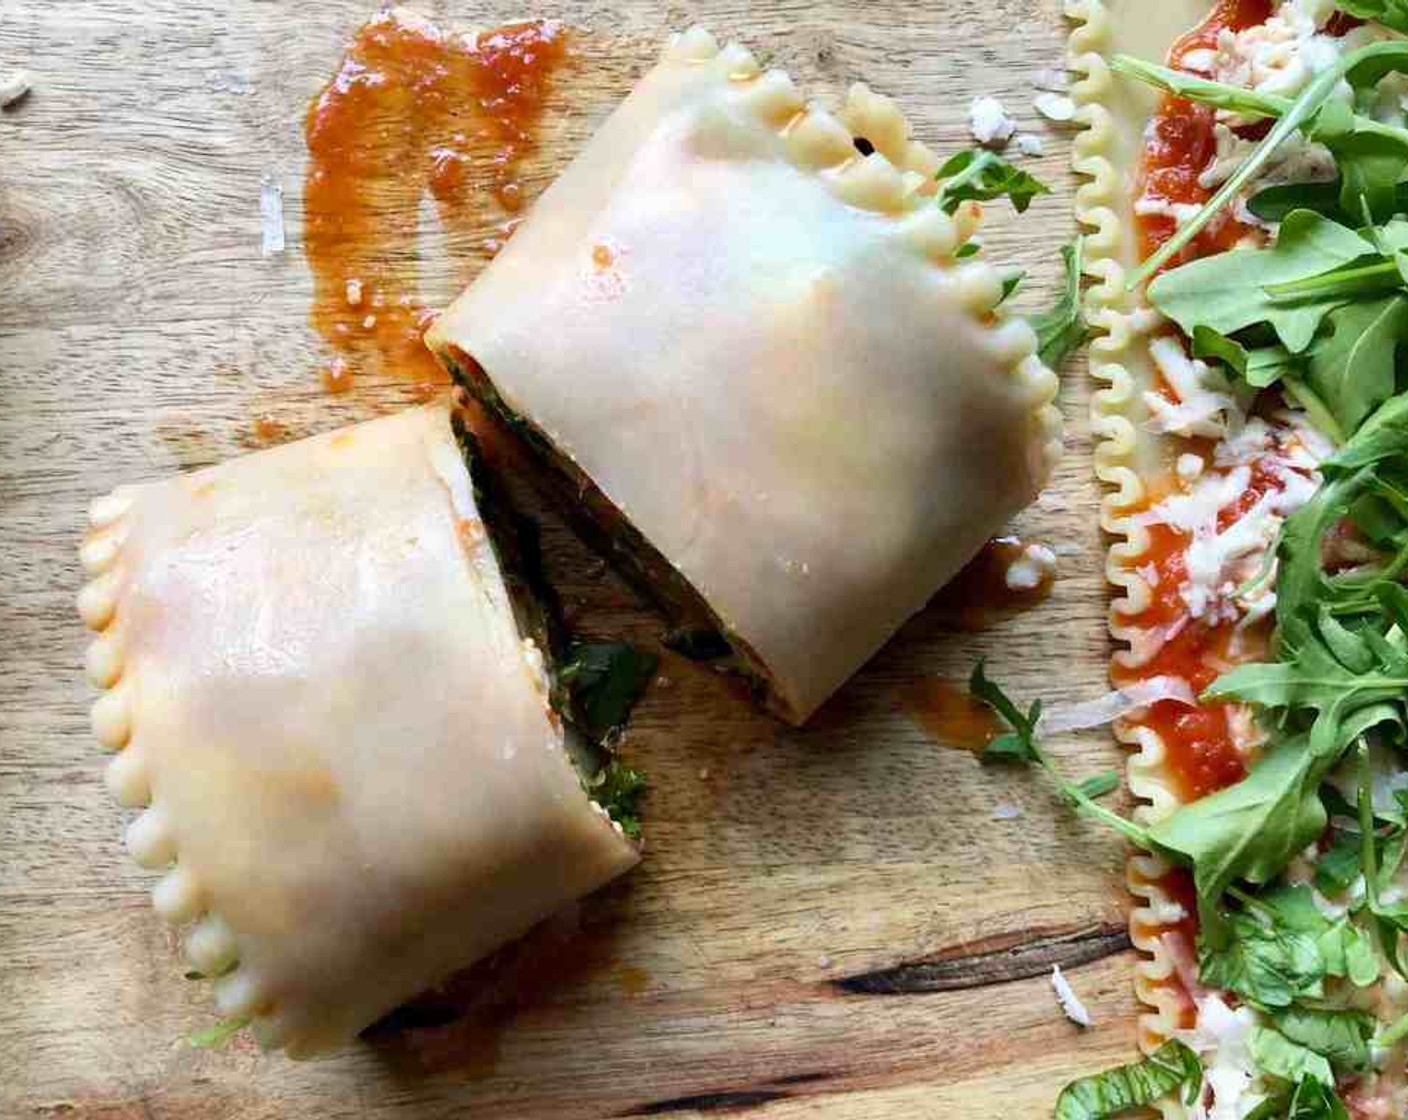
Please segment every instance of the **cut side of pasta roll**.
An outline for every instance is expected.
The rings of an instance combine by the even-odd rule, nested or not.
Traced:
[[[250,1023],[261,1042],[300,1058],[338,1046],[394,1007],[635,865],[639,847],[586,788],[597,776],[555,706],[551,650],[521,580],[504,563],[446,407],[429,405],[163,481],[118,489],[95,503],[81,557],[90,577],[79,599],[82,618],[97,634],[88,654],[88,675],[105,691],[92,710],[95,736],[115,752],[108,783],[122,805],[145,808],[127,831],[127,846],[139,864],[164,873],[152,896],[160,915],[183,928],[190,965],[213,982],[220,1013]]]
[[[1399,239],[1408,227],[1408,20],[1400,5],[1266,0],[1067,0],[1080,120],[1078,216],[1086,228],[1095,406],[1104,526],[1114,539],[1108,558],[1116,685],[1155,678],[1186,680],[1200,702],[1161,701],[1121,722],[1131,789],[1142,800],[1129,872],[1140,996],[1153,1010],[1142,1019],[1144,1102],[1158,1098],[1167,1117],[1403,1116],[1408,1109],[1408,989],[1402,953],[1406,760],[1402,749],[1408,687],[1408,618],[1402,603],[1408,507],[1398,501],[1408,464],[1408,388],[1400,346],[1408,340],[1408,273],[1398,269]],[[1086,1102],[1134,1084],[1123,1070],[1071,1087]]]
[[[935,205],[936,160],[891,101],[857,85],[836,115],[807,103],[785,73],[763,70],[748,50],[695,29],[680,35],[535,207],[508,245],[428,332],[428,343],[457,377],[533,448],[567,507],[585,516],[598,540],[687,627],[717,632],[781,716],[801,723],[1037,492],[1060,449],[1055,376],[1037,359],[1031,328],[1004,315],[1002,275],[962,249],[972,226]]]

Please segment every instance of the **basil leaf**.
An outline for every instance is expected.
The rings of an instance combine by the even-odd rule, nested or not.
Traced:
[[[1267,923],[1249,913],[1239,912],[1225,919],[1226,939],[1220,947],[1204,934],[1199,939],[1199,977],[1204,984],[1234,992],[1257,1005],[1267,1008],[1286,1008],[1298,999],[1321,997],[1326,973],[1324,961],[1311,934]]]
[[[1376,1022],[1372,1015],[1353,1010],[1324,1010],[1294,1006],[1272,1013],[1271,1017],[1277,1031],[1287,1039],[1320,1055],[1341,1071],[1357,1071],[1366,1068],[1370,1061],[1369,1041],[1374,1034]]]
[[[1058,1098],[1055,1109],[1055,1120],[1105,1120],[1136,1108],[1146,1107],[1181,1090],[1184,1101],[1196,1100],[1201,1090],[1203,1074],[1202,1065],[1196,1053],[1181,1042],[1171,1040],[1163,1044],[1150,1056],[1142,1061],[1116,1067],[1099,1074],[1079,1079],[1067,1085]]]
[[[1278,300],[1266,290],[1269,286],[1315,279],[1375,252],[1372,244],[1353,230],[1311,211],[1295,211],[1286,218],[1275,246],[1265,249],[1237,249],[1191,262],[1157,277],[1148,287],[1149,302],[1192,337],[1199,325],[1227,336],[1257,323],[1269,323],[1289,352],[1300,353],[1308,347],[1328,312],[1348,301],[1346,296],[1330,293]]]
[[[1081,303],[1081,280],[1083,267],[1084,237],[1079,237],[1062,248],[1066,286],[1054,306],[1029,321],[1038,338],[1038,356],[1049,369],[1058,370],[1070,354],[1084,345],[1090,336],[1090,330],[1082,312]]]
[[[658,664],[657,658],[624,642],[587,642],[574,645],[557,668],[557,681],[566,689],[570,713],[586,732],[595,738],[603,738],[619,730],[625,723],[631,710],[653,677]]]
[[[1324,961],[1327,976],[1349,979],[1356,987],[1365,988],[1379,979],[1381,970],[1371,937],[1345,917],[1340,919],[1316,939],[1316,945]]]
[[[1050,193],[1051,188],[1037,178],[1005,161],[987,149],[978,148],[958,153],[943,164],[936,177],[942,182],[936,202],[946,213],[953,214],[963,200],[989,201],[1005,197],[1009,199],[1017,213],[1025,213],[1035,196]]]
[[[1328,1059],[1310,1049],[1292,1041],[1278,1031],[1259,1025],[1253,1025],[1248,1036],[1248,1048],[1253,1061],[1264,1073],[1295,1083],[1308,1078],[1329,1086],[1333,1086],[1333,1074]]]

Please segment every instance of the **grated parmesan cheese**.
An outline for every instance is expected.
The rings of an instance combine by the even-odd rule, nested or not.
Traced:
[[[1004,575],[1004,581],[1008,589],[1017,591],[1034,590],[1054,576],[1056,568],[1056,555],[1052,549],[1042,544],[1028,544],[1021,553],[1007,568]]]

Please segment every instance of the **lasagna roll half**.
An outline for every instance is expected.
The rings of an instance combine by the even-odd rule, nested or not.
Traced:
[[[185,947],[194,968],[211,977],[221,1014],[250,1020],[259,1041],[300,1058],[338,1045],[410,997],[636,864],[639,849],[584,790],[565,728],[549,700],[553,690],[539,639],[525,633],[446,408],[427,406],[148,485],[121,488],[95,503],[81,557],[92,578],[80,595],[81,617],[99,634],[88,653],[88,673],[105,691],[92,712],[96,736],[117,753],[108,782],[122,804],[148,806],[127,831],[127,846],[140,865],[166,871],[152,898],[163,917],[186,926]]]
[[[934,154],[911,139],[909,125],[891,101],[857,85],[838,116],[806,104],[785,73],[761,70],[748,50],[695,29],[673,39],[660,60],[540,200],[504,250],[428,332],[429,344],[458,378],[527,440],[570,507],[584,511],[616,556],[688,624],[718,631],[784,718],[801,723],[1010,518],[1036,495],[1060,451],[1055,376],[1038,361],[1031,328],[1001,314],[1002,278],[988,263],[955,259],[966,231],[934,203]]]

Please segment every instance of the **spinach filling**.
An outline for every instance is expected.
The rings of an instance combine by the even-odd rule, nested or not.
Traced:
[[[672,627],[661,643],[689,659],[738,675],[747,681],[757,699],[771,703],[775,698],[767,668],[745,641],[731,631],[684,575],[668,562],[568,456],[564,455],[536,424],[509,406],[487,373],[475,360],[454,346],[436,353],[457,382],[473,395],[527,452],[535,471],[535,481],[556,502],[589,545],[609,559],[631,586],[665,614]]]
[[[537,524],[513,508],[503,484],[485,463],[474,435],[457,415],[453,427],[472,482],[476,504],[499,565],[519,631],[535,643],[544,656],[551,682],[550,703],[563,722],[565,749],[586,792],[633,841],[641,839],[640,800],[646,786],[644,775],[615,757],[615,747],[631,711],[655,673],[657,658],[627,643],[614,641],[577,641],[568,634],[557,595],[544,574]]]

